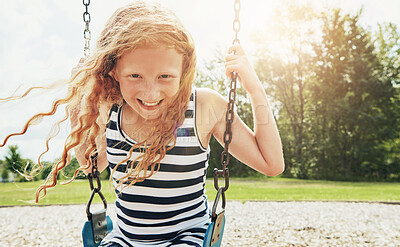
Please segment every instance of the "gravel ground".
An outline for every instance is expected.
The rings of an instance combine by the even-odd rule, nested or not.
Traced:
[[[373,203],[314,202],[249,202],[243,203],[235,201],[228,201],[226,210],[227,224],[224,235],[223,246],[343,246],[400,246],[400,205]],[[40,206],[6,207],[0,208],[0,246],[82,246],[81,231],[83,224],[86,219],[85,212],[85,205],[72,205],[70,206]],[[114,206],[110,205],[108,211],[115,223]]]

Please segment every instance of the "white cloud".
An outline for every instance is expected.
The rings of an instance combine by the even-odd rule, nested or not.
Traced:
[[[0,30],[5,31],[6,34],[17,34],[21,36],[14,36],[14,38],[22,38],[21,41],[26,37],[33,37],[42,35],[43,31],[42,25],[50,17],[51,13],[48,8],[43,1],[5,1],[0,11],[0,19],[4,25],[1,25]]]

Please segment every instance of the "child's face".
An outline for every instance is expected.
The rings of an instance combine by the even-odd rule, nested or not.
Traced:
[[[149,48],[145,47],[126,52],[117,62],[114,72],[114,77],[120,84],[120,89],[123,97],[127,104],[126,107],[133,109],[133,113],[144,120],[153,120],[160,116],[161,112],[165,110],[166,102],[178,92],[179,88],[182,71],[183,55],[179,53],[174,49],[161,46],[157,48]]]

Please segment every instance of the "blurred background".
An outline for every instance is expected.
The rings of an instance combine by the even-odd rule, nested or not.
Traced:
[[[360,181],[400,181],[400,141],[399,137],[400,93],[400,17],[398,13],[400,2],[395,0],[307,1],[250,0],[242,1],[240,13],[241,28],[239,39],[252,60],[257,73],[265,88],[274,111],[283,144],[286,166],[283,176],[292,178]],[[22,94],[27,88],[49,84],[69,78],[72,69],[83,55],[84,40],[83,36],[84,24],[82,16],[85,9],[81,1],[17,0],[3,2],[0,11],[0,78],[0,98],[8,97],[17,90],[16,95]],[[234,16],[233,1],[159,0],[162,4],[172,9],[187,27],[195,40],[198,57],[198,71],[195,86],[212,88],[226,95],[229,82],[224,75],[223,58],[234,37],[232,23]],[[54,123],[64,116],[61,108],[59,113],[33,127],[22,137],[12,138],[5,147],[0,148],[0,171],[2,181],[24,180],[16,171],[23,171],[27,161],[37,164],[37,158],[45,149],[45,140]],[[0,104],[0,143],[10,133],[20,131],[26,121],[35,113],[48,111],[54,98],[63,96],[65,89],[37,91],[22,101],[13,101]],[[119,7],[128,2],[120,0],[112,1],[92,1],[89,7],[91,18],[92,48],[108,17]],[[43,158],[48,171],[60,155],[69,125],[60,125],[60,134],[50,142],[51,149]],[[249,101],[243,89],[239,88],[236,109],[244,121],[252,128],[252,114]],[[255,172],[233,159],[230,166],[232,176],[258,176]],[[219,165],[221,147],[212,139],[211,144],[212,153],[210,169]],[[78,163],[74,160],[66,174],[76,169]],[[46,177],[46,169],[37,179]]]

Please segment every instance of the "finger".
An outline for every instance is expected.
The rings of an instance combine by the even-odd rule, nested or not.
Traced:
[[[227,78],[232,79],[233,79],[233,72],[235,71],[231,71],[227,70],[225,74]],[[237,73],[237,77],[239,81],[240,83],[241,81],[241,79],[240,74]]]
[[[239,44],[235,45],[230,46],[228,53],[230,54],[234,54],[235,53],[240,56],[246,55],[245,54],[245,53],[241,45]]]
[[[238,68],[238,64],[237,60],[231,60],[233,61],[229,61],[225,63],[225,69],[229,69],[230,70]]]
[[[227,64],[226,67],[226,72],[225,70],[226,76],[230,78],[232,73],[234,72],[238,73],[239,67],[241,66],[239,66],[235,63],[231,63],[233,64]]]
[[[233,55],[228,57],[227,58],[225,62],[225,67],[230,66],[234,66],[238,68],[242,68],[247,67],[247,61],[245,57],[242,57],[237,55]]]
[[[235,71],[227,70],[226,70],[225,74],[227,78],[231,78],[230,79],[232,78],[232,73]]]
[[[227,58],[225,62],[225,65],[234,64],[238,65],[240,64],[244,65],[246,62],[246,61],[245,57],[237,55],[230,55],[228,56],[227,57]]]
[[[229,54],[225,56],[225,62],[229,62],[237,59],[238,57],[238,56],[233,54]]]

